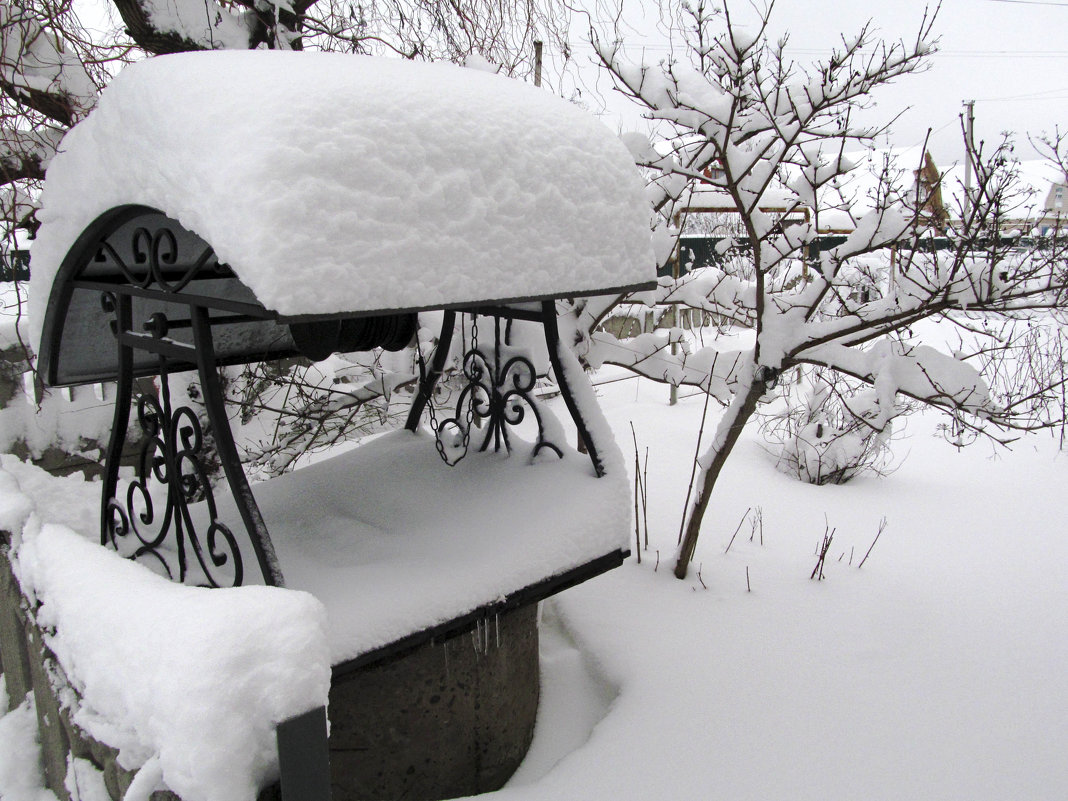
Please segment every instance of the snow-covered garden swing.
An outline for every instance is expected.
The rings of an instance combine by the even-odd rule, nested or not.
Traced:
[[[333,686],[330,695],[335,799],[385,797],[392,793],[428,798],[486,790],[506,780],[528,745],[538,699],[534,602],[620,564],[626,554],[630,496],[622,464],[581,367],[557,328],[556,300],[646,287],[652,262],[642,183],[625,148],[601,123],[574,107],[517,81],[462,68],[327,54],[230,52],[158,57],[127,68],[105,91],[96,110],[69,134],[49,171],[34,258],[31,309],[43,378],[51,387],[116,380],[115,419],[102,489],[99,541],[178,581],[211,587],[261,583],[308,591],[326,605]],[[301,355],[317,360],[335,352],[407,347],[430,325],[439,326],[434,350],[426,352],[406,427],[292,474],[250,488],[230,433],[217,367]],[[205,434],[195,412],[173,403],[167,377],[195,369],[229,491],[213,492],[200,459]],[[542,361],[548,365],[589,455],[576,453],[531,392]],[[434,401],[435,383],[451,355],[462,358],[464,388],[446,409]],[[123,481],[119,465],[131,414],[143,440],[136,475]],[[513,325],[540,332],[536,348],[518,348],[502,333]],[[535,442],[519,445],[508,429],[523,418],[536,421]],[[140,394],[131,413],[135,378],[157,376],[158,394]],[[378,742],[383,731],[412,724],[406,741]],[[486,695],[460,690],[476,672]],[[459,315],[465,346],[452,341]],[[442,691],[457,708],[436,708]]]

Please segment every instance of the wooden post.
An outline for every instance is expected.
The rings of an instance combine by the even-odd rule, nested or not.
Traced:
[[[972,201],[972,156],[974,152],[974,100],[962,102],[968,111],[965,120],[965,184],[964,215],[966,219],[971,211]]]
[[[672,277],[677,281],[680,277],[680,265],[679,258],[680,254],[676,250],[676,255],[672,263]],[[676,384],[671,384],[669,394],[669,405],[672,406],[676,405],[678,401],[678,388]],[[678,306],[673,306],[671,309],[672,318],[671,323],[673,328],[678,325]],[[677,355],[678,349],[676,343],[672,342],[670,347],[670,351],[673,356]],[[678,248],[678,243],[675,247]]]

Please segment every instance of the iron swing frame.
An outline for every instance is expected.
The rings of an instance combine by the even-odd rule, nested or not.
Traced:
[[[217,505],[200,458],[205,432],[195,412],[187,406],[172,406],[168,376],[193,368],[197,373],[219,460],[265,584],[283,586],[285,581],[267,528],[239,458],[230,428],[217,368],[260,360],[245,353],[219,355],[213,331],[218,327],[273,322],[281,326],[311,325],[443,309],[442,327],[427,369],[421,371],[405,427],[416,431],[449,359],[457,312],[494,318],[494,351],[491,358],[478,348],[467,351],[462,360],[468,384],[460,401],[490,425],[479,449],[511,447],[506,428],[524,419],[519,400],[533,409],[540,428],[535,453],[546,447],[561,455],[560,446],[544,440],[544,431],[533,395],[534,366],[523,356],[501,362],[500,320],[522,320],[540,324],[560,391],[598,477],[606,472],[599,447],[582,413],[562,361],[567,355],[557,327],[556,299],[574,294],[406,309],[371,310],[345,314],[285,317],[256,303],[190,289],[213,279],[237,279],[230,267],[218,261],[211,246],[156,210],[130,205],[107,212],[86,229],[69,252],[56,277],[45,318],[41,360],[44,382],[57,387],[100,379],[66,375],[58,368],[66,319],[74,292],[97,292],[117,349],[113,378],[117,387],[111,439],[107,445],[100,517],[101,544],[115,547],[132,533],[137,541],[132,557],[151,556],[162,563],[166,573],[183,582],[190,573],[187,543],[207,586],[222,586],[212,570],[230,566],[237,587],[246,573],[233,530],[217,517]],[[161,376],[160,396],[141,395],[136,416],[145,438],[139,455],[137,478],[127,486],[125,505],[118,499],[119,469],[134,399],[134,379],[148,374]],[[188,507],[203,499],[210,519],[202,539]],[[167,500],[158,516],[146,485],[152,480],[166,486]],[[178,564],[173,571],[161,551],[172,532]],[[270,359],[301,352],[291,344],[281,348],[273,342],[265,355]],[[537,590],[540,597],[551,594],[551,586],[573,584],[571,576],[559,576]],[[160,530],[143,537],[138,525],[149,526],[161,517]],[[112,238],[132,229],[132,243],[115,243]],[[598,565],[598,573],[622,561],[622,552],[608,565]],[[189,256],[180,252],[192,241],[196,245]],[[137,305],[144,319],[134,320]],[[183,331],[186,342],[172,335]],[[111,272],[98,269],[106,261]]]

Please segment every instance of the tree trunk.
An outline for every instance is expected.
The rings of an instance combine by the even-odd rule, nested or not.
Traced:
[[[757,367],[747,389],[739,390],[720,423],[712,446],[701,460],[709,464],[697,478],[700,487],[689,516],[674,573],[678,579],[685,578],[696,546],[702,522],[712,490],[727,459],[747,422],[754,413],[760,398],[767,389],[761,378],[763,371]]]
[[[111,0],[125,24],[126,32],[138,46],[153,55],[159,55],[200,50],[205,49],[203,45],[185,38],[174,32],[160,31],[152,20],[147,0]],[[211,14],[205,4],[205,14],[210,24]]]

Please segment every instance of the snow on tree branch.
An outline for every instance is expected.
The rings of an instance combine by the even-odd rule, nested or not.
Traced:
[[[881,430],[893,415],[898,393],[935,406],[962,411],[988,419],[1000,418],[1002,411],[991,399],[989,391],[978,370],[969,364],[924,345],[909,344],[890,339],[883,339],[863,350],[833,343],[806,350],[804,361],[818,366],[827,367],[860,379],[872,385],[876,392],[878,416],[866,417],[872,426]]]
[[[112,0],[131,36],[140,47],[153,55],[205,49],[250,49],[261,45],[289,49],[296,40],[301,16],[307,5],[302,3],[298,10],[290,0],[263,0],[259,2],[236,1],[221,3],[216,0]]]
[[[595,326],[588,329],[588,360],[610,361],[671,383],[686,382],[692,369],[720,379],[702,384],[722,402],[734,395],[704,455],[675,573],[684,577],[715,482],[743,427],[768,391],[795,365],[810,364],[867,382],[872,391],[855,396],[847,406],[867,426],[880,431],[899,410],[902,396],[948,411],[973,431],[993,431],[1051,425],[1049,401],[1065,377],[1018,343],[1012,329],[1064,308],[1068,296],[1068,250],[1056,236],[1040,247],[1022,247],[1005,239],[1006,221],[1030,200],[1020,190],[1010,142],[969,151],[976,183],[955,216],[928,213],[940,182],[923,148],[911,164],[873,152],[872,141],[880,130],[854,121],[879,87],[923,69],[935,43],[932,32],[935,14],[922,14],[914,41],[878,42],[870,24],[843,39],[828,58],[804,66],[786,58],[786,42],[767,40],[768,9],[756,27],[740,28],[727,5],[720,14],[682,2],[664,16],[675,20],[685,49],[658,63],[628,60],[617,32],[591,32],[597,57],[620,91],[640,107],[666,137],[655,145],[635,135],[626,140],[636,162],[648,172],[653,224],[668,239],[677,238],[689,216],[715,211],[733,215],[739,231],[717,243],[714,260],[633,299],[650,304],[680,304],[752,331],[753,347],[735,354],[730,368],[707,366],[725,357],[714,344],[692,352],[673,334],[647,334],[621,342]],[[920,341],[913,328],[932,318],[965,331],[1001,318],[1008,330],[994,346],[988,337],[974,362],[964,346],[947,353],[940,343]],[[659,270],[677,275],[686,258],[666,248]],[[1061,137],[1045,145],[1055,155],[1064,150]],[[948,244],[933,245],[934,233],[949,235]]]
[[[71,125],[94,105],[98,88],[86,70],[80,57],[56,29],[50,25],[52,21],[47,4],[24,6],[6,4],[0,7],[0,86],[6,95],[62,125]]]
[[[851,125],[849,109],[864,104],[873,88],[923,68],[933,45],[930,36],[931,19],[924,16],[915,42],[876,45],[868,25],[824,60],[804,70],[784,57],[784,42],[772,46],[763,39],[767,17],[757,34],[745,34],[731,25],[730,8],[726,8],[726,31],[711,33],[711,27],[719,23],[718,17],[694,18],[693,29],[700,39],[700,48],[688,37],[694,57],[688,62],[670,59],[654,66],[628,60],[618,39],[609,42],[596,31],[591,31],[597,57],[616,82],[617,89],[645,110],[648,119],[670,123],[677,141],[669,157],[650,151],[638,160],[663,175],[654,184],[653,209],[670,214],[688,183],[713,164],[722,169],[723,178],[711,180],[726,192],[738,207],[751,215],[755,230],[749,233],[761,235],[771,223],[757,212],[759,201],[780,169],[787,165],[809,166],[808,185],[817,189],[837,172],[823,147],[830,139],[840,155],[844,143],[870,141],[878,131]],[[812,200],[798,191],[796,201]]]
[[[43,179],[48,164],[55,152],[63,133],[61,129],[50,126],[42,126],[33,131],[0,128],[0,186],[18,181]]]

